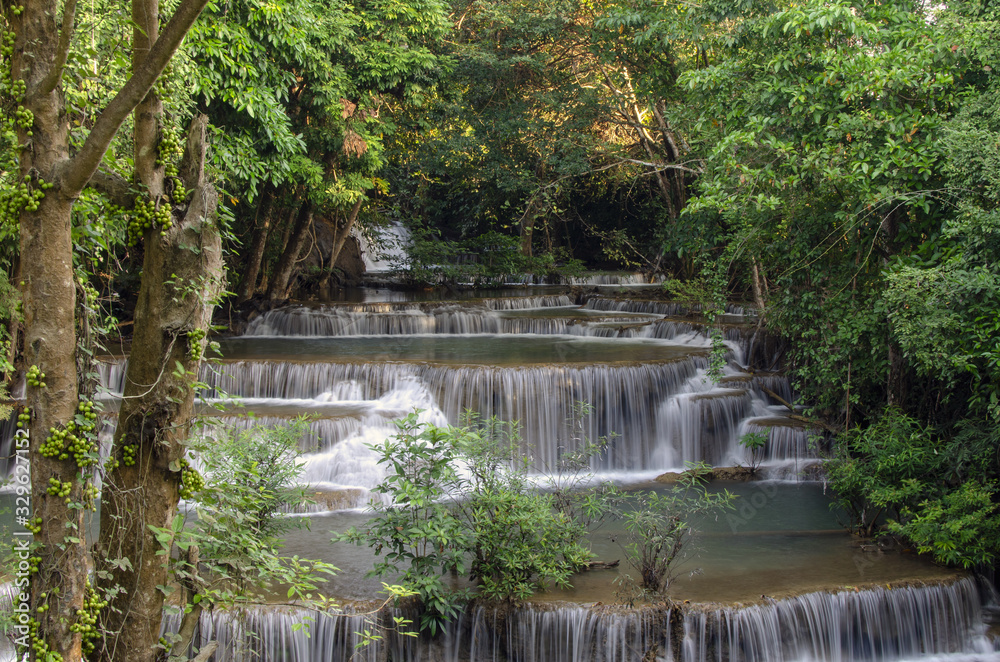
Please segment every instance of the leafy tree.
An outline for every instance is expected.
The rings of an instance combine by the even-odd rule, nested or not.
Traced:
[[[384,163],[383,142],[396,131],[393,116],[401,106],[418,102],[444,71],[444,64],[430,48],[446,32],[444,5],[436,0],[413,0],[407,3],[349,3],[343,6],[312,2],[272,5],[242,0],[211,6],[190,54],[192,71],[197,73],[194,95],[206,107],[213,122],[228,129],[221,133],[217,165],[239,197],[248,224],[239,223],[235,233],[248,238],[246,248],[234,247],[234,252],[248,261],[238,295],[241,302],[260,292],[273,299],[285,298],[294,282],[295,268],[315,222],[330,222],[336,240],[323,277],[328,280],[338,254],[370,194],[384,195],[387,191],[379,172]]]
[[[309,502],[300,481],[299,441],[309,427],[302,418],[287,426],[257,427],[239,431],[221,430],[220,436],[194,448],[207,480],[201,479],[192,465],[184,465],[186,497],[194,504],[194,523],[183,529],[185,518],[179,514],[171,527],[156,530],[164,554],[170,554],[173,577],[182,588],[183,616],[178,634],[169,642],[171,655],[183,660],[192,641],[202,610],[273,601],[277,589],[287,590],[287,597],[323,612],[332,609],[335,605],[319,591],[320,582],[337,570],[327,563],[282,555],[282,536],[292,529],[308,527],[308,518],[289,516],[288,511]]]
[[[898,409],[889,408],[874,424],[846,432],[839,441],[836,455],[827,462],[827,471],[838,502],[850,518],[850,526],[861,535],[872,535],[884,530],[913,541],[922,552],[931,553],[940,562],[966,566],[992,563],[1000,552],[995,533],[1000,525],[1000,511],[995,502],[997,471],[994,455],[998,440],[996,430],[967,421],[948,436],[921,424]]]
[[[67,114],[64,79],[74,38],[77,3],[29,0],[22,5],[4,3],[3,91],[7,107],[17,117],[18,185],[8,184],[6,218],[19,223],[25,358],[31,377],[27,394],[31,425],[33,528],[39,569],[32,587],[33,607],[42,607],[30,626],[35,657],[50,659],[78,659],[100,598],[94,598],[87,581],[86,543],[82,515],[97,458],[92,409],[80,387],[82,376],[77,368],[77,329],[86,325],[86,311],[77,307],[92,296],[77,298],[77,288],[86,291],[75,274],[72,213],[75,202],[96,173],[114,137],[135,109],[135,172],[144,189],[136,205],[142,219],[134,232],[145,239],[144,303],[136,321],[137,343],[130,374],[133,384],[153,385],[142,407],[152,413],[141,430],[129,427],[129,407],[122,409],[118,437],[139,446],[138,464],[147,471],[133,487],[147,490],[138,507],[134,540],[141,545],[148,524],[168,522],[176,505],[179,475],[168,466],[182,452],[171,436],[187,422],[193,394],[185,379],[158,381],[166,364],[178,361],[183,373],[198,361],[188,354],[188,333],[204,328],[210,308],[203,303],[216,290],[221,257],[212,223],[215,195],[203,177],[204,143],[200,123],[193,128],[181,166],[175,166],[179,141],[168,151],[159,133],[160,105],[152,88],[205,4],[202,0],[180,1],[161,32],[157,1],[133,3],[134,23],[132,74],[106,105],[87,120],[77,142]],[[114,659],[151,660],[163,596],[154,589],[162,580],[159,565],[131,557],[141,581],[128,583],[142,600],[119,612],[141,627],[113,632],[121,637]],[[172,272],[184,276],[190,296],[181,304],[179,291],[165,291],[163,283]],[[112,511],[113,493],[124,481],[107,480],[105,508]],[[194,262],[187,247],[179,254],[179,245],[198,247],[201,256]],[[168,159],[176,169],[168,179],[165,172]],[[58,480],[62,487],[53,494],[49,480]],[[140,367],[154,367],[148,379]]]
[[[470,578],[478,583],[480,595],[489,602],[520,602],[548,583],[568,588],[573,574],[583,568],[593,555],[582,542],[588,532],[581,519],[572,517],[575,509],[560,505],[571,495],[537,491],[529,481],[530,459],[521,454],[518,424],[472,417],[456,440],[470,475],[456,506],[472,533]]]
[[[421,627],[435,633],[473,593],[457,586],[458,575],[467,573],[482,599],[492,602],[522,601],[547,582],[564,586],[592,555],[582,542],[587,528],[558,508],[554,496],[534,489],[527,479],[528,461],[520,453],[516,426],[492,420],[472,422],[465,428],[441,428],[419,423],[415,413],[397,422],[401,432],[375,448],[389,471],[386,479],[374,491],[391,497],[391,503],[373,502],[374,516],[364,529],[353,529],[335,539],[370,545],[383,559],[377,562],[370,574],[401,573],[400,585],[416,592],[422,603]],[[459,473],[458,466],[465,466],[467,477]],[[444,577],[451,573],[451,587]]]
[[[628,158],[629,129],[623,128],[614,94],[608,88],[603,63],[595,52],[593,11],[590,6],[572,1],[552,0],[540,4],[515,1],[499,3],[475,2],[454,7],[457,21],[452,84],[441,88],[428,106],[405,116],[404,129],[390,145],[391,168],[386,171],[394,189],[409,191],[408,197],[398,196],[388,213],[403,223],[431,227],[447,240],[461,241],[493,231],[517,237],[522,255],[538,257],[564,248],[566,254],[630,267],[650,263],[653,212],[647,209],[646,200],[635,180],[641,171]]]
[[[740,438],[739,443],[749,454],[749,468],[751,475],[755,475],[762,461],[764,450],[768,442],[768,434],[765,432],[753,432],[745,435]]]
[[[710,468],[704,465],[697,465],[684,472],[676,485],[663,492],[641,490],[624,494],[619,514],[624,522],[625,535],[620,544],[630,565],[638,572],[640,589],[651,594],[662,594],[667,591],[675,575],[677,563],[683,560],[693,532],[692,518],[708,515],[731,507],[735,496],[726,491],[715,493],[706,489],[706,474],[710,473]]]
[[[896,256],[909,254],[942,221],[943,122],[956,100],[954,58],[949,37],[918,7],[905,2],[882,5],[814,2],[791,6],[760,6],[742,13],[720,42],[732,44],[718,62],[679,76],[701,108],[699,130],[714,137],[714,146],[697,185],[699,194],[684,211],[692,218],[718,213],[730,234],[721,260],[728,270],[746,273],[769,325],[790,339],[793,374],[799,391],[809,393],[819,412],[847,422],[855,406],[868,413],[873,402],[902,402],[908,397],[906,357],[889,336],[882,267]]]
[[[344,540],[373,547],[377,556],[384,555],[369,573],[374,576],[401,573],[400,583],[418,594],[423,606],[420,627],[435,633],[441,622],[455,617],[465,594],[446,584],[444,576],[449,573],[456,575],[466,573],[465,551],[471,542],[471,534],[445,500],[461,489],[462,481],[456,470],[458,451],[448,430],[419,423],[414,413],[396,422],[399,433],[373,449],[379,454],[379,464],[387,465],[387,477],[373,492],[393,497],[393,503],[373,502],[374,516],[364,530],[352,529],[334,540]]]

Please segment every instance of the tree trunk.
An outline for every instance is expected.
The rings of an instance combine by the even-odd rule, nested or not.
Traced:
[[[333,266],[336,262],[343,247],[354,226],[359,215],[360,209],[366,197],[361,197],[355,203],[351,210],[343,228],[338,232],[337,237],[331,249],[330,262],[330,269],[332,270]]]
[[[765,312],[765,301],[764,294],[765,290],[763,286],[761,272],[759,265],[756,259],[752,257],[752,287],[755,304],[758,310],[758,316],[763,319]]]
[[[154,662],[158,654],[153,648],[159,637],[164,595],[157,587],[169,583],[165,559],[152,527],[170,529],[177,511],[184,445],[193,411],[194,387],[214,303],[222,288],[221,238],[214,224],[217,194],[203,176],[206,118],[202,115],[192,123],[180,176],[192,192],[189,204],[175,209],[174,222],[164,238],[156,228],[146,232],[142,282],[135,314],[135,331],[112,455],[119,465],[108,473],[102,506],[100,542],[95,554],[102,589],[116,594],[109,609],[103,610],[101,624],[109,633],[101,658],[125,662]],[[127,566],[115,561],[129,559]]]
[[[87,561],[82,510],[68,507],[72,502],[83,502],[83,481],[78,479],[78,467],[73,454],[47,457],[41,452],[51,427],[62,431],[76,413],[78,400],[75,323],[75,292],[70,215],[76,192],[57,187],[48,190],[35,211],[24,209],[20,216],[20,251],[22,258],[23,299],[26,365],[38,367],[46,377],[27,388],[26,397],[32,416],[30,432],[31,513],[40,529],[33,537],[39,547],[34,554],[40,560],[38,574],[32,579],[32,614],[38,621],[38,633],[49,650],[70,661],[81,658],[82,637],[71,629],[84,602]],[[56,46],[59,42],[58,5],[52,0],[24,0],[21,16],[13,16],[8,8],[8,20],[17,34],[12,59],[12,78],[25,80],[27,91],[23,105],[34,114],[31,137],[19,126],[20,172],[35,191],[40,187],[40,178],[56,184],[59,165],[68,159],[68,126],[60,87],[45,84],[51,71],[61,70]],[[72,482],[70,492],[64,497],[48,495],[49,478]],[[46,604],[48,610],[39,614],[34,608]]]
[[[35,553],[41,560],[38,574],[31,583],[35,605],[47,604],[48,610],[37,616],[39,631],[50,651],[58,653],[66,660],[80,660],[82,641],[80,635],[69,628],[77,622],[77,611],[83,607],[87,569],[87,557],[84,539],[83,509],[69,506],[83,501],[84,481],[79,479],[78,464],[73,454],[46,457],[41,450],[51,428],[63,431],[77,412],[78,385],[75,355],[75,292],[70,235],[70,201],[49,193],[35,213],[21,215],[21,253],[31,258],[23,261],[26,364],[39,367],[44,374],[43,385],[28,386],[27,403],[32,413],[31,439],[32,515],[41,529],[34,537],[40,547]],[[50,478],[72,482],[69,494],[56,497],[47,493]],[[44,600],[39,594],[44,590],[49,594]]]
[[[32,634],[35,639],[34,658],[80,661],[84,644],[77,627],[84,602],[88,566],[83,518],[86,486],[93,477],[97,435],[84,429],[83,416],[77,416],[80,386],[76,364],[76,287],[74,280],[71,216],[73,204],[95,172],[115,135],[134,108],[145,98],[207,0],[182,0],[160,40],[91,126],[87,138],[71,159],[68,147],[69,127],[61,85],[73,34],[76,0],[24,0],[16,14],[9,2],[3,7],[15,36],[11,58],[11,79],[24,81],[23,107],[31,113],[31,123],[17,128],[20,175],[32,192],[43,196],[19,211],[25,330],[25,357],[28,365],[45,374],[31,378],[26,400],[31,408],[30,437],[31,509],[24,507],[24,518],[33,520],[37,573],[31,582]],[[49,480],[60,480],[60,495],[48,494]]]
[[[330,251],[329,263],[323,277],[318,286],[321,299],[324,300],[328,296],[329,282],[339,255],[342,250],[344,245],[354,226],[365,198],[363,195],[356,201],[349,214],[344,224],[343,228],[337,229],[334,241]]]
[[[284,299],[288,296],[289,285],[313,219],[313,204],[306,199],[298,211],[295,223],[286,246],[280,257],[278,264],[267,291],[267,298],[272,301]]]
[[[156,163],[158,158],[157,149],[162,111],[162,102],[154,90],[151,90],[135,108],[134,117],[134,131],[133,148],[134,170],[138,180],[146,187],[148,194],[152,200],[158,200],[164,193],[164,166]],[[159,36],[158,0],[132,0],[133,40],[132,67],[134,73],[140,69],[153,45]]]
[[[270,217],[274,196],[273,189],[268,186],[263,191],[257,208],[256,221],[253,231],[252,240],[246,258],[246,267],[237,297],[237,303],[241,303],[253,297],[256,291],[256,285],[265,250],[270,228]]]

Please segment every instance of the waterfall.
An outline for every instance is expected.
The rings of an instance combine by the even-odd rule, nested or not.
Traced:
[[[628,312],[673,316],[686,314],[689,308],[685,305],[679,303],[648,300],[623,300],[599,297],[590,297],[583,308],[589,310]]]
[[[950,584],[828,593],[814,593],[739,609],[707,609],[687,614],[684,623],[683,660],[687,662],[719,661],[738,662],[779,662],[785,660],[886,660],[958,652],[987,653],[993,650],[985,639],[979,595],[973,578],[966,578]]]
[[[555,467],[563,446],[569,443],[569,424],[576,402],[594,403],[594,411],[581,421],[584,434],[595,441],[600,436],[615,433],[602,466],[609,469],[648,469],[653,446],[659,441],[654,429],[657,406],[708,363],[703,357],[693,356],[684,360],[633,365],[555,365],[510,367],[409,364],[299,363],[252,361],[226,363],[203,372],[202,379],[210,386],[203,396],[215,397],[223,392],[246,399],[243,404],[251,409],[265,399],[292,400],[304,409],[322,409],[331,389],[341,382],[353,382],[358,387],[358,401],[351,403],[358,415],[377,414],[400,417],[419,403],[403,398],[384,398],[385,394],[401,390],[400,383],[423,385],[449,422],[457,423],[465,410],[473,410],[483,416],[520,421],[525,446],[542,466]]]
[[[716,387],[704,378],[708,359],[691,354],[672,361],[602,364],[548,364],[521,366],[463,365],[382,362],[378,363],[346,363],[267,361],[236,361],[204,366],[200,378],[207,386],[200,396],[210,402],[225,395],[236,398],[239,407],[229,406],[225,414],[238,413],[243,408],[258,413],[257,423],[276,426],[299,412],[320,417],[310,423],[310,436],[301,443],[306,456],[305,480],[322,490],[358,489],[359,504],[383,476],[366,444],[376,444],[395,431],[391,421],[419,408],[426,411],[426,420],[438,425],[459,423],[464,411],[520,422],[524,448],[540,469],[553,470],[565,450],[573,450],[582,438],[611,437],[604,456],[592,462],[598,472],[656,472],[699,461],[721,465],[747,462],[739,441],[744,433],[767,429],[770,441],[764,455],[768,462],[797,461],[816,456],[807,444],[808,430],[788,425],[779,408],[770,407],[763,386],[787,393],[789,389],[783,378],[767,375],[743,376],[732,374]],[[100,365],[101,378],[112,393],[123,384],[124,361]],[[571,420],[578,402],[593,404],[593,410],[574,424]],[[226,416],[226,423],[246,428],[252,420]]]
[[[820,660],[835,662],[886,661],[961,653],[978,660],[997,659],[997,653],[985,637],[979,596],[974,579],[966,578],[944,585],[817,593],[745,607],[717,607],[696,605],[686,608],[587,606],[552,604],[529,604],[499,611],[473,606],[446,627],[446,633],[435,639],[405,637],[389,631],[370,647],[355,651],[359,631],[372,628],[371,621],[358,614],[321,615],[290,607],[259,607],[202,613],[200,644],[216,638],[221,643],[216,662],[238,662],[255,653],[259,662],[294,660],[304,662],[371,660],[466,662],[630,662],[642,660],[681,660],[685,662],[768,662]],[[177,630],[179,616],[168,617],[165,629]],[[308,625],[308,632],[294,628],[303,623]],[[415,616],[394,610],[389,615]]]
[[[471,334],[524,334],[640,338],[668,340],[701,332],[701,327],[690,323],[672,320],[644,319],[638,316],[603,316],[592,319],[565,316],[545,317],[504,314],[523,309],[460,305],[411,307],[401,307],[388,304],[353,305],[313,307],[297,306],[272,310],[255,319],[248,328],[246,336],[309,337],[337,337],[378,335]],[[362,308],[374,308],[382,310],[366,310]]]
[[[375,241],[371,241],[367,233],[353,232],[359,239],[362,257],[367,273],[385,273],[400,268],[406,268],[408,261],[406,247],[410,239],[410,231],[399,223],[393,223],[387,228],[379,228],[372,231],[379,238]]]
[[[666,454],[661,461],[665,466],[682,467],[688,462],[704,462],[714,465],[731,464],[736,460],[739,422],[751,412],[752,400],[748,391],[730,389],[724,390],[717,389],[709,392],[688,392],[666,401],[658,413],[658,429],[670,443],[666,448]]]
[[[641,273],[617,274],[589,274],[581,276],[571,276],[565,279],[569,285],[588,286],[602,286],[613,285],[628,286],[657,284],[662,283],[663,277],[658,275],[656,276],[647,276]]]

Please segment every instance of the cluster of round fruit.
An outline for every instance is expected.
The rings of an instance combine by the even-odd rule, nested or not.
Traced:
[[[19,102],[23,99],[26,92],[26,82],[22,79],[11,79],[9,60],[2,68],[2,73],[0,73],[0,92],[8,92],[7,96]],[[1,52],[3,53],[5,58],[9,58],[8,49],[12,55],[13,49],[14,35],[11,31],[5,34]],[[10,35],[9,45],[7,35]]]
[[[39,605],[35,610],[39,613],[44,613],[48,611],[49,607],[48,603],[44,602],[43,604]],[[48,592],[43,592],[39,594],[39,601],[45,601],[48,596]]]
[[[17,427],[22,429],[27,427],[30,423],[31,419],[31,408],[26,406],[18,416]]]
[[[136,246],[142,238],[144,232],[151,228],[159,228],[161,236],[165,236],[167,231],[172,225],[170,208],[165,203],[157,207],[149,198],[142,196],[136,199],[135,205],[129,213],[127,230],[128,234],[128,246]]]
[[[25,522],[24,526],[27,530],[33,534],[37,535],[41,532],[42,518],[40,517],[36,517],[29,519]]]
[[[137,448],[135,444],[125,445],[122,449],[123,455],[123,463],[127,466],[133,466],[136,461]]]
[[[85,281],[81,281],[80,285],[84,292],[87,306],[92,309],[95,307],[99,297],[99,293],[95,288]]]
[[[99,491],[96,485],[88,481],[85,485],[83,491],[83,499],[86,508],[94,512],[97,510],[97,502],[99,495]]]
[[[108,602],[100,599],[88,580],[85,586],[85,596],[83,608],[77,610],[77,622],[70,626],[72,631],[81,633],[83,651],[85,655],[92,653],[95,647],[93,642],[100,636],[96,626],[99,611],[107,606]]]
[[[33,618],[29,620],[29,634],[31,638],[31,646],[35,653],[35,660],[44,660],[47,662],[63,662],[63,658],[61,654],[50,650],[46,641],[38,635],[39,626],[38,622]]]
[[[19,105],[16,109],[14,118],[17,125],[21,128],[27,130],[26,135],[30,137],[34,134],[31,130],[34,117],[32,112],[23,106]]]
[[[188,500],[192,499],[195,495],[205,487],[205,482],[203,477],[198,471],[191,467],[189,463],[185,458],[180,461],[181,469],[181,484],[179,492],[181,498]]]
[[[178,173],[176,159],[182,155],[183,151],[177,130],[170,126],[164,125],[161,129],[161,137],[157,148],[159,156],[155,164],[164,167],[164,173],[166,177],[176,177]]]
[[[0,219],[10,224],[17,224],[22,209],[32,212],[36,211],[45,195],[44,191],[50,189],[54,185],[39,179],[39,187],[29,187],[30,176],[26,175],[23,181],[15,185],[3,187],[0,191]]]
[[[201,328],[197,328],[187,333],[189,349],[188,352],[189,358],[193,361],[199,361],[203,356],[204,347],[202,342],[206,335],[206,331]]]
[[[26,89],[26,85],[23,80],[18,80],[19,85],[16,86],[20,90],[15,90],[15,84],[11,80],[11,64],[16,36],[13,31],[5,30],[0,37],[0,70],[0,95],[4,95],[19,100],[22,98]],[[17,8],[12,8],[12,12],[16,9]]]
[[[180,179],[174,178],[174,187],[172,193],[172,199],[175,204],[183,204],[186,198],[188,192],[183,183]]]
[[[49,495],[64,498],[68,497],[72,488],[72,482],[70,481],[63,482],[54,477],[50,477],[49,481],[49,485],[46,489],[46,491]],[[67,504],[69,501],[67,498]]]
[[[31,365],[26,373],[26,380],[29,386],[40,388],[46,388],[45,377],[45,373],[41,372],[37,365]]]
[[[16,36],[13,31],[4,31],[0,39],[0,56],[7,60],[13,53],[14,45]]]
[[[68,422],[64,429],[49,428],[49,435],[43,443],[39,451],[44,457],[55,457],[61,460],[67,460],[71,453],[77,465],[81,469],[96,463],[97,444],[90,438],[96,427],[96,414],[93,410],[93,403],[89,401],[81,401],[78,406],[78,413],[77,420]]]

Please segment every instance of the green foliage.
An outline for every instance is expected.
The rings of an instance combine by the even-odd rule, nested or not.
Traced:
[[[281,550],[285,532],[309,525],[306,518],[286,515],[288,510],[307,502],[304,489],[298,481],[301,471],[298,446],[300,438],[309,431],[305,419],[299,419],[291,425],[271,428],[255,427],[241,431],[222,430],[218,438],[195,448],[209,481],[194,495],[195,519],[190,528],[182,529],[183,521],[179,516],[174,531],[159,531],[157,537],[167,544],[172,540],[183,554],[174,564],[175,576],[184,584],[192,584],[198,588],[194,600],[210,606],[222,606],[251,601],[263,601],[275,587],[287,587],[287,597],[329,606],[318,590],[325,578],[337,570],[327,563],[284,556]],[[188,565],[182,558],[192,546],[197,546],[203,571]]]
[[[764,450],[768,442],[768,433],[760,431],[744,435],[739,440],[739,445],[748,451],[750,462],[749,469],[751,474],[755,474],[763,458]]]
[[[933,475],[941,466],[943,459],[929,430],[898,410],[890,409],[874,424],[865,428],[857,428],[841,436],[835,447],[835,455],[828,460],[826,467],[831,486],[837,495],[837,502],[850,518],[850,525],[858,534],[871,535],[876,531],[883,515],[898,518],[903,508],[909,506],[916,507],[919,496],[919,480],[927,473]]]
[[[922,501],[916,511],[906,512],[909,517],[905,523],[894,521],[888,522],[888,530],[914,542],[921,553],[932,554],[938,562],[970,568],[974,566],[988,567],[995,563],[1000,551],[1000,506],[996,502],[998,492],[996,483],[982,484],[975,480],[969,480],[960,484],[956,489],[945,492],[942,497]]]
[[[1000,553],[1000,539],[996,535],[1000,522],[1000,508],[996,505],[998,468],[994,456],[1000,437],[995,428],[964,420],[953,437],[946,438],[896,409],[888,409],[873,425],[844,433],[838,440],[835,455],[827,463],[827,471],[839,505],[850,517],[850,526],[861,535],[873,535],[885,525],[885,530],[914,542],[921,552],[933,554],[939,562],[968,567],[994,561]]]
[[[692,518],[713,514],[732,507],[736,497],[727,491],[711,492],[706,489],[706,475],[711,469],[702,463],[684,472],[676,485],[663,492],[641,490],[622,495],[621,515],[625,528],[625,539],[620,542],[629,564],[639,575],[639,587],[649,594],[664,594],[674,577],[677,563],[685,558],[684,552],[693,532]]]
[[[722,378],[728,352],[721,329],[716,324],[717,317],[725,312],[726,299],[727,269],[725,261],[719,260],[711,263],[706,255],[702,255],[695,262],[700,267],[700,277],[683,280],[670,278],[663,282],[664,290],[680,301],[688,304],[691,308],[700,312],[704,321],[707,335],[711,341],[711,353],[709,359],[708,377],[716,383]]]
[[[516,424],[473,418],[467,420],[464,432],[456,439],[470,476],[456,505],[472,533],[470,578],[478,582],[480,596],[490,602],[517,602],[528,598],[547,583],[569,588],[572,575],[581,569],[592,556],[582,542],[588,530],[569,508],[559,509],[555,493],[536,490],[528,479],[530,461],[520,452],[520,437]]]
[[[397,422],[399,434],[374,448],[390,472],[375,491],[391,497],[392,504],[373,502],[374,516],[363,530],[353,529],[334,539],[372,546],[381,557],[371,572],[372,576],[401,573],[400,584],[419,594],[422,603],[421,628],[436,633],[475,592],[458,588],[458,576],[468,573],[480,598],[494,603],[524,600],[547,583],[568,587],[570,577],[590,559],[590,552],[582,543],[587,528],[558,507],[554,494],[540,491],[528,480],[528,460],[521,455],[516,425],[495,421],[470,419],[464,428],[442,428],[418,422],[416,412]]]
[[[1000,318],[995,314],[1000,305],[1000,275],[996,268],[1000,254],[1000,210],[987,211],[967,204],[958,217],[945,223],[940,234],[907,259],[897,260],[887,274],[886,302],[893,334],[921,377],[939,380],[947,398],[958,384],[964,386],[957,393],[965,396],[973,411],[989,416],[994,422],[1000,422]]]
[[[450,573],[456,576],[466,572],[465,552],[471,543],[471,533],[445,500],[460,490],[463,482],[456,472],[458,451],[450,430],[419,423],[414,413],[396,422],[399,432],[380,445],[372,447],[379,454],[379,464],[386,465],[387,477],[373,492],[390,496],[394,503],[373,502],[375,514],[364,530],[352,529],[334,539],[370,545],[381,558],[370,572],[373,577],[401,573],[399,584],[417,593],[423,605],[420,627],[435,633],[442,623],[454,617],[466,596],[446,584],[444,576]]]

